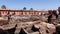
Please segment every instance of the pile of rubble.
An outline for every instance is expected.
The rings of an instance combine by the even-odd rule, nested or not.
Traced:
[[[0,17],[0,26],[3,25],[4,25],[8,24],[8,20],[7,17]]]
[[[17,34],[55,34],[60,32],[56,32],[59,30],[56,29],[59,29],[60,25],[60,24],[55,25],[44,22],[41,22],[35,21],[33,22],[22,22],[13,24],[13,23],[6,25],[1,26],[0,28],[1,28],[6,31],[7,31],[11,34],[14,34],[12,33]],[[14,29],[12,28],[15,28],[14,32],[10,30],[13,30]],[[17,25],[17,27],[14,26]]]
[[[50,23],[46,22],[49,20],[47,20],[48,18],[44,16],[18,16],[14,15],[10,17],[10,19],[9,23],[7,17],[8,18],[7,16],[6,20],[7,18],[7,22],[5,22],[9,24],[5,24],[6,25],[2,24],[0,27],[2,29],[4,30],[2,31],[6,31],[10,34],[59,34],[60,32],[60,30],[58,30],[60,26],[60,24],[58,24],[54,25],[54,23]],[[3,22],[4,23],[5,21],[0,22],[2,23]],[[3,20],[5,19],[4,17]],[[0,21],[2,20],[1,18]]]

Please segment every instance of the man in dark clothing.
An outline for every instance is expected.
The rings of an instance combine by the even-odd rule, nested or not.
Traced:
[[[47,11],[49,12],[48,21],[48,23],[51,23],[52,11],[52,10]]]

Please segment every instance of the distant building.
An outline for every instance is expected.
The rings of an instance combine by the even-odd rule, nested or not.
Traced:
[[[42,14],[45,13],[43,14],[48,13],[48,10],[20,10],[8,9],[0,9],[0,15],[4,16],[9,14],[14,15],[40,15],[42,12]]]

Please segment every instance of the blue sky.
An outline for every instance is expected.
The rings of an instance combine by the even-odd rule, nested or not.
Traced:
[[[23,9],[21,8],[26,7],[28,9],[33,8],[34,9],[38,9],[40,10],[43,9],[41,10],[46,9],[57,9],[60,5],[60,0],[0,0],[0,6],[5,5],[6,5],[7,8],[14,8]]]

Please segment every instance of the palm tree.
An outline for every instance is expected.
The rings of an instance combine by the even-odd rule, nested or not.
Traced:
[[[6,6],[4,5],[1,6],[2,9],[6,9]]]
[[[26,7],[24,7],[23,10],[26,10]]]

